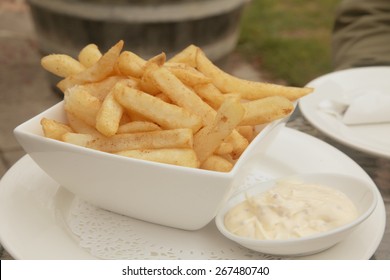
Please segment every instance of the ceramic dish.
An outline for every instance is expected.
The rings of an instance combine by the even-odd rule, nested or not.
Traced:
[[[390,67],[364,67],[338,71],[320,77],[310,82],[307,86],[315,88],[314,92],[299,101],[299,107],[304,117],[314,126],[325,134],[337,141],[343,144],[366,153],[386,158],[390,158],[390,123],[375,124],[367,125],[346,125],[334,116],[326,113],[318,109],[319,104],[325,100],[331,99],[336,100],[342,98],[348,98],[365,88],[372,90],[379,90],[390,95]]]
[[[376,190],[369,181],[358,179],[353,177],[335,173],[310,173],[308,174],[299,174],[260,183],[252,187],[237,194],[231,198],[216,216],[216,224],[221,233],[228,238],[246,247],[255,251],[276,255],[301,256],[320,252],[333,246],[343,240],[361,224],[365,220],[369,217],[376,206],[377,201]],[[299,238],[280,239],[274,240],[261,239],[239,236],[229,231],[225,225],[225,216],[233,207],[246,200],[247,196],[252,197],[265,192],[276,185],[277,181],[298,182],[305,184],[323,186],[337,190],[344,194],[353,204],[357,209],[357,217],[350,222],[334,229]],[[286,206],[285,210],[290,209]]]

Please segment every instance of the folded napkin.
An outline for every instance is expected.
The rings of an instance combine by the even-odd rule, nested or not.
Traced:
[[[322,111],[334,115],[342,122],[347,125],[369,124],[390,122],[390,92],[385,92],[372,89],[367,90],[363,90],[354,94],[350,97],[346,98],[340,98],[339,100],[329,99],[324,100],[319,103],[318,108]]]

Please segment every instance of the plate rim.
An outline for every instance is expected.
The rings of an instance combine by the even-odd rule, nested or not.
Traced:
[[[310,100],[310,96],[306,96],[308,97],[303,98],[298,101],[298,106],[301,113],[306,120],[313,126],[325,135],[334,140],[349,147],[354,149],[368,154],[374,156],[390,159],[390,151],[383,153],[372,147],[368,147],[364,145],[359,143],[359,141],[355,142],[347,141],[337,134],[325,128],[321,125],[322,121],[311,114],[310,111],[312,105],[309,100]],[[305,85],[308,87],[313,87],[320,82],[336,76],[343,75],[353,75],[356,73],[361,73],[367,71],[381,71],[385,70],[390,71],[390,66],[368,66],[364,67],[360,67],[338,70],[333,72],[327,73],[312,80]]]

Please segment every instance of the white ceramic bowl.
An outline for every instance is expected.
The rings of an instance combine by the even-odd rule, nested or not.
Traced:
[[[216,217],[216,224],[221,233],[226,237],[249,249],[268,254],[286,256],[296,256],[313,254],[327,249],[341,241],[345,238],[361,223],[368,218],[376,206],[377,202],[377,197],[373,186],[368,182],[345,175],[337,174],[317,173],[319,174],[305,174],[292,176],[284,179],[288,179],[299,180],[304,182],[322,185],[334,188],[346,194],[356,206],[358,211],[358,218],[349,223],[329,231],[305,237],[292,239],[278,240],[258,240],[251,238],[241,237],[231,233],[226,228],[224,224],[224,216],[232,207],[245,200],[245,194],[252,196],[263,192],[274,186],[276,180],[269,181],[261,183],[246,190],[239,192],[230,198],[226,204],[219,212]]]
[[[287,119],[279,120],[267,125],[252,142],[229,173],[216,172],[152,162],[118,156],[61,142],[43,137],[40,120],[44,117],[61,121],[66,121],[62,101],[52,107],[15,128],[14,133],[18,141],[35,162],[50,176],[63,187],[85,200],[101,208],[142,220],[172,227],[190,230],[195,230],[203,227],[211,221],[230,196],[239,178],[239,171],[253,159],[265,150]]]

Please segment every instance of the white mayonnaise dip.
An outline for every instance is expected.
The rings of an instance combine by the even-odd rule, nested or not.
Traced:
[[[228,211],[224,218],[224,222],[227,229],[235,235],[265,240],[278,240],[283,239],[298,238],[330,230],[345,224],[353,220],[357,217],[357,210],[355,206],[345,194],[335,189],[329,187],[288,181],[278,182],[277,185],[265,192],[255,196],[249,197]]]

